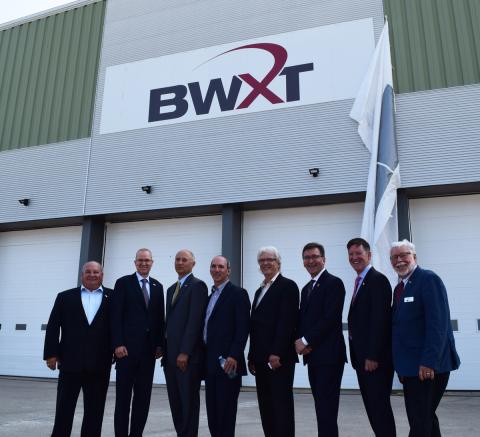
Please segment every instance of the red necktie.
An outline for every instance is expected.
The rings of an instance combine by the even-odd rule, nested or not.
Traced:
[[[353,291],[351,304],[353,304],[357,295],[360,282],[361,282],[361,276],[357,276],[355,282],[354,289]]]
[[[400,303],[400,300],[404,290],[405,285],[402,279],[397,285],[394,290],[394,300],[397,305]]]

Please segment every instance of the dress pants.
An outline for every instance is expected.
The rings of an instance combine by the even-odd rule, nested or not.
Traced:
[[[189,363],[185,372],[183,372],[174,365],[165,360],[164,363],[164,369],[167,387],[169,402],[175,429],[178,437],[197,437],[199,424],[200,396],[200,370],[198,364]]]
[[[208,423],[211,437],[234,437],[236,420],[238,399],[241,385],[241,376],[239,375],[233,378],[229,378],[225,373],[217,373],[219,374],[207,375],[205,379],[205,393]]]
[[[418,377],[406,377],[402,378],[404,391],[404,397],[407,415],[410,428],[409,437],[440,437],[441,435],[438,418],[435,413],[448,383],[449,376],[449,372],[446,373],[436,374],[434,380],[426,380],[422,382]]]
[[[100,437],[104,412],[104,408],[109,381],[110,372],[65,372],[60,370],[57,389],[56,409],[54,427],[52,433],[52,437],[69,437],[71,433],[75,410],[80,390],[83,390],[84,406],[84,412],[81,430],[81,437]]]
[[[115,437],[141,437],[147,420],[150,404],[152,386],[155,363],[155,358],[153,353],[146,353],[136,356],[129,355],[116,361],[116,397],[114,418]],[[130,411],[130,403],[131,405],[130,434],[128,431]],[[132,389],[133,391],[133,401],[132,398]]]
[[[376,437],[395,437],[396,433],[395,422],[390,399],[394,372],[391,366],[385,366],[380,365],[374,372],[368,372],[361,368],[356,371],[359,385],[363,401],[371,427]]]
[[[294,415],[293,382],[294,377],[295,363],[288,363],[275,370],[271,370],[266,363],[260,363],[256,362],[255,364],[256,376],[255,374],[258,402],[263,430],[266,437],[291,437],[295,436]]]
[[[314,399],[317,421],[318,436],[327,437],[338,437],[338,426],[337,422],[339,405],[340,389],[343,372],[345,363],[342,361],[337,364],[331,365],[316,365],[308,364],[308,376]]]

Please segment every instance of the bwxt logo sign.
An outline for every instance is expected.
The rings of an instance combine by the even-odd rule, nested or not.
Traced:
[[[232,76],[229,84],[224,84],[221,78],[212,78],[203,94],[199,82],[192,82],[159,88],[150,90],[148,122],[154,122],[177,119],[186,115],[192,108],[188,105],[190,100],[196,115],[204,115],[209,113],[215,98],[218,103],[219,108],[223,112],[249,108],[256,99],[261,96],[273,105],[289,102],[299,101],[301,97],[301,74],[314,70],[314,62],[288,66],[285,66],[288,58],[287,50],[281,45],[270,43],[257,43],[237,47],[222,53],[208,60],[207,62],[235,51],[257,49],[269,52],[274,57],[274,65],[262,80],[257,80],[251,73],[243,73]],[[268,87],[279,76],[284,77],[285,89],[285,101]],[[241,88],[248,85],[249,94],[238,103]],[[186,99],[188,94],[191,99]]]

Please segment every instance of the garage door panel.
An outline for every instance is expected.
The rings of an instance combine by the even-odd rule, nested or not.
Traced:
[[[153,254],[154,263],[150,274],[162,283],[165,292],[170,285],[177,281],[177,276],[174,269],[174,258],[177,251],[181,249],[188,249],[193,251],[196,259],[196,264],[193,271],[195,275],[206,282],[210,288],[212,282],[209,272],[210,260],[221,252],[222,220],[220,216],[157,220],[127,223],[107,224],[104,263],[104,281],[107,286],[113,287],[117,278],[132,273],[136,270],[133,262],[137,249],[144,247],[149,248]],[[163,372],[157,363],[155,371],[154,383],[165,383]],[[111,376],[115,378],[114,370]]]
[[[244,213],[243,234],[243,286],[248,290],[251,300],[263,277],[259,271],[256,259],[258,249],[262,246],[274,246],[278,248],[282,257],[282,274],[294,280],[298,285],[300,289],[311,279],[304,269],[300,251],[307,242],[316,241],[324,245],[326,250],[326,265],[328,270],[341,278],[344,282],[347,292],[344,305],[343,320],[347,320],[348,308],[354,283],[355,275],[348,262],[346,244],[349,239],[359,235],[363,210],[363,203],[347,204],[248,212]],[[298,387],[309,387],[307,368],[299,363],[296,368],[294,385]],[[351,367],[347,363],[342,381],[342,388],[353,388],[357,387],[356,377]],[[254,378],[250,376],[244,379],[244,385],[254,385]]]
[[[81,236],[81,227],[66,227],[60,228],[10,232],[0,233],[0,316],[0,375],[55,377],[59,373],[48,370],[43,360],[43,347],[45,331],[41,330],[42,324],[46,324],[56,296],[59,292],[77,285],[78,270]],[[26,324],[26,330],[16,330],[16,324]]]
[[[480,362],[480,334],[478,330],[477,320],[480,319],[480,293],[478,293],[478,276],[480,237],[479,219],[480,215],[480,195],[469,195],[452,197],[410,200],[412,239],[416,246],[419,265],[436,272],[442,279],[447,289],[452,319],[458,321],[458,332],[454,333],[458,350],[462,363],[459,370],[452,373],[449,384],[449,389],[480,389],[480,379],[476,376]]]

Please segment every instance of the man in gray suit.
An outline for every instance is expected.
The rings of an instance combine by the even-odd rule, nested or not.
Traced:
[[[196,437],[198,433],[200,400],[199,395],[201,377],[202,355],[202,331],[206,306],[208,297],[208,290],[206,284],[193,276],[192,271],[195,264],[195,258],[192,252],[188,250],[181,250],[175,256],[175,269],[178,275],[178,281],[168,288],[166,304],[166,349],[163,362],[169,400],[174,426],[179,437]]]

